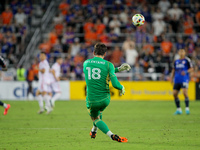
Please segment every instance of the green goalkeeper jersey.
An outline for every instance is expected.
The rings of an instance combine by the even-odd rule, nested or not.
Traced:
[[[115,72],[119,72],[117,68],[115,69],[113,64],[110,62],[103,59],[99,57],[94,57],[93,59],[89,59],[84,62],[83,67],[83,71],[84,71],[87,88],[87,97],[86,101],[90,103],[100,102],[108,98],[110,98],[109,81],[111,80],[113,87],[119,90],[122,90],[122,86],[117,79]]]

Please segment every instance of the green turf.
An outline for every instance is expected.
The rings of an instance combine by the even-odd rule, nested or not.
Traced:
[[[36,113],[38,109],[38,105],[36,101],[17,102],[13,101],[9,101],[11,108],[7,116],[0,115],[0,149],[12,150],[17,149],[25,149],[44,150],[48,149],[57,150],[77,150],[81,149],[102,150],[177,150],[195,150],[200,149],[200,101],[191,102],[191,115],[185,115],[185,111],[182,116],[174,116],[175,107],[173,102],[135,101],[112,101],[103,114],[103,119],[107,124],[112,132],[128,138],[128,143],[120,143],[113,141],[99,130],[97,134],[97,138],[95,140],[90,138],[89,133],[92,126],[92,123],[87,112],[84,101],[57,101],[55,110],[49,115],[44,114],[40,115]],[[3,108],[0,108],[0,111],[3,112]],[[184,106],[184,102],[180,103]]]

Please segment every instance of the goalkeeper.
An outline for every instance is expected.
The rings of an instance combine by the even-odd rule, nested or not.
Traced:
[[[128,140],[127,138],[118,136],[119,135],[114,134],[110,131],[108,127],[102,120],[102,111],[109,105],[110,101],[109,81],[110,79],[113,86],[113,87],[119,90],[121,95],[125,93],[125,88],[119,82],[114,72],[118,72],[131,69],[129,65],[127,64],[126,63],[117,68],[114,68],[113,64],[103,59],[105,57],[107,48],[104,44],[98,43],[97,43],[94,48],[94,57],[95,58],[86,60],[83,65],[83,69],[85,74],[85,78],[87,87],[87,91],[86,104],[89,113],[93,122],[93,127],[90,133],[91,138],[95,138],[96,137],[96,133],[98,128],[104,133],[108,135],[111,139],[120,142],[127,142]]]

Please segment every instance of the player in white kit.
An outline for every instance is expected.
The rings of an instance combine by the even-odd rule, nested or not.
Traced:
[[[38,113],[40,114],[44,112],[43,99],[45,102],[45,109],[47,110],[47,114],[49,114],[52,110],[50,104],[50,102],[51,96],[49,95],[48,94],[50,90],[50,67],[48,61],[46,59],[46,54],[43,52],[41,52],[40,55],[39,72],[39,85],[36,95],[38,99],[40,109]]]
[[[50,71],[51,72],[50,76],[51,82],[51,88],[55,93],[50,102],[51,102],[51,106],[54,107],[55,107],[55,101],[58,100],[58,99],[61,95],[61,91],[59,83],[60,79],[61,65],[63,63],[63,59],[60,57],[58,57],[56,61],[53,65]]]

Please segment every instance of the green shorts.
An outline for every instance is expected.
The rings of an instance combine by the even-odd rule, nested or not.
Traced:
[[[86,103],[89,114],[91,117],[95,117],[95,118],[99,116],[101,111],[102,111],[108,106],[110,102],[110,98],[109,98],[107,99],[106,99],[100,102],[92,103],[86,102],[88,103]]]

